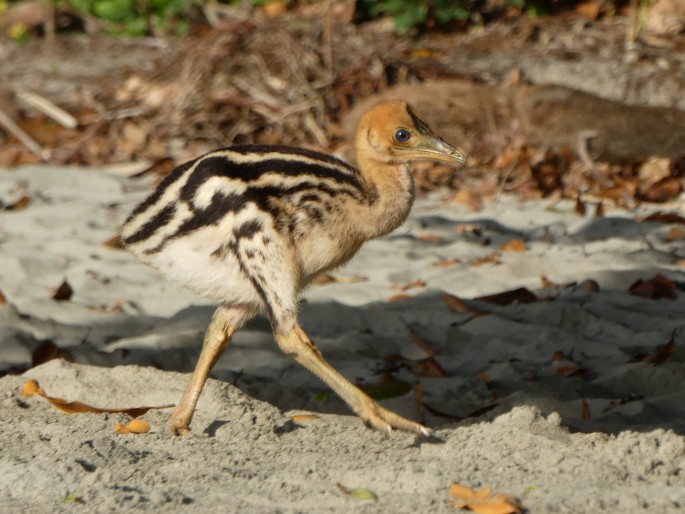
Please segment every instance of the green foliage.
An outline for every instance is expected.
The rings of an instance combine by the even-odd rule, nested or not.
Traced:
[[[488,3],[481,0],[358,0],[357,5],[360,11],[370,18],[375,18],[381,16],[388,16],[393,18],[397,32],[403,33],[414,27],[424,27],[434,25],[446,25],[453,22],[461,22],[469,20],[477,14],[483,14],[484,9],[488,8]],[[556,0],[503,0],[499,6],[510,6],[515,7],[531,16],[536,16],[548,12]]]
[[[133,36],[141,36],[155,32],[174,33],[181,36],[188,32],[188,24],[183,15],[194,0],[67,0],[68,4],[76,11],[93,15],[108,22],[110,31]]]
[[[359,0],[358,4],[362,11],[367,13],[369,17],[373,18],[384,15],[394,18],[396,29],[400,32],[405,32],[413,27],[423,25],[431,20],[441,24],[445,24],[455,21],[462,21],[469,18],[474,7],[474,0]]]

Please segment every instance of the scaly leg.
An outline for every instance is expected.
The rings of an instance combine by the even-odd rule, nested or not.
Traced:
[[[252,314],[240,307],[221,306],[216,311],[206,332],[201,352],[191,380],[180,401],[177,405],[168,422],[168,428],[173,435],[189,435],[191,421],[199,398],[205,383],[213,367],[229,344],[234,333]]]
[[[349,381],[329,364],[323,357],[320,351],[300,326],[296,323],[293,329],[283,335],[275,331],[276,339],[281,350],[317,376],[333,389],[362,419],[365,424],[381,431],[390,432],[394,429],[398,429],[418,434],[430,435],[431,431],[427,428],[419,424],[404,418],[395,413],[384,408]]]

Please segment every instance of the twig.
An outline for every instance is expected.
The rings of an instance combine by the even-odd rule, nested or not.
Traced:
[[[15,137],[33,154],[43,161],[49,160],[50,152],[42,147],[27,133],[12,120],[4,111],[0,110],[0,124],[11,134]]]
[[[333,57],[332,34],[332,0],[328,0],[326,4],[326,9],[324,31],[325,46],[324,49],[324,58],[328,81],[332,79],[334,75],[333,70]]]
[[[603,188],[608,188],[613,184],[604,176],[599,172],[588,152],[588,141],[598,135],[596,131],[588,130],[579,132],[577,142],[577,148],[576,148],[579,158],[593,179],[597,181]]]
[[[95,135],[104,124],[106,122],[101,119],[92,124],[67,150],[58,157],[58,163],[63,164],[69,162],[78,152],[85,143]]]
[[[78,126],[78,121],[72,115],[65,111],[43,96],[27,91],[19,90],[14,92],[17,98],[26,104],[38,110],[48,116],[61,125],[72,130]]]

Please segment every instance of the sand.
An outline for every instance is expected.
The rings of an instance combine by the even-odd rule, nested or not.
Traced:
[[[5,207],[26,196],[29,205],[0,214],[0,348],[0,512],[255,512],[456,512],[447,489],[454,482],[518,496],[530,512],[682,512],[685,504],[685,355],[682,349],[685,303],[679,284],[673,299],[641,297],[628,293],[632,283],[662,274],[675,282],[685,282],[680,260],[684,255],[682,240],[667,237],[671,225],[637,221],[658,208],[645,205],[635,212],[611,211],[601,218],[577,215],[573,201],[524,201],[506,194],[474,213],[438,194],[419,199],[408,222],[390,236],[368,244],[352,262],[334,274],[342,281],[312,287],[303,298],[301,321],[333,365],[356,383],[379,384],[388,368],[405,392],[382,403],[412,419],[421,418],[413,387],[422,383],[425,422],[437,432],[430,440],[403,433],[383,434],[369,430],[317,379],[278,352],[265,319],[258,318],[240,332],[216,368],[200,401],[193,426],[196,437],[172,438],[164,430],[169,410],[153,410],[142,416],[153,425],[150,434],[116,435],[114,425],[131,419],[124,414],[64,414],[39,397],[22,398],[21,385],[32,377],[50,394],[107,408],[174,404],[187,384],[212,307],[144,266],[127,253],[107,245],[129,210],[152,188],[150,177],[128,178],[112,170],[32,166],[0,172],[0,200]],[[473,298],[525,286],[544,301],[498,305]],[[68,352],[74,362],[54,360],[30,369],[32,351],[48,338]],[[412,338],[407,325],[434,349],[445,378],[426,378],[426,352]],[[373,490],[378,500],[362,500],[343,493],[336,484]],[[453,312],[442,299],[448,293],[466,301],[470,312]],[[57,301],[51,297],[65,279],[74,291],[69,300]],[[525,251],[504,252],[499,247],[514,238],[526,241]],[[675,350],[670,359],[661,359],[656,349],[673,339]],[[315,412],[319,418],[296,421],[301,412]],[[580,285],[587,278],[597,282],[599,292]],[[462,260],[446,268],[434,265],[449,258]],[[683,211],[676,202],[658,210]],[[556,351],[568,359],[553,361]]]

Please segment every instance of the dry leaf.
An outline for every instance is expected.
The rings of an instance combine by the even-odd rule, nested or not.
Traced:
[[[541,276],[541,281],[543,288],[552,289],[558,289],[562,287],[560,284],[553,282],[550,280],[544,275]]]
[[[26,208],[31,202],[30,198],[27,196],[23,196],[11,204],[4,206],[4,210],[18,210]],[[0,206],[1,208],[1,203]]]
[[[52,298],[57,301],[66,301],[70,299],[73,294],[73,290],[65,279],[62,284],[57,288],[53,294]]]
[[[580,15],[589,19],[590,20],[597,20],[601,11],[602,3],[598,1],[592,1],[580,3],[576,5],[576,12]]]
[[[348,488],[340,483],[336,483],[336,485],[339,489],[343,493],[358,499],[362,500],[377,501],[378,499],[375,493],[369,489],[365,488]]]
[[[500,249],[504,252],[513,253],[519,253],[527,251],[527,246],[524,240],[520,239],[513,239],[508,241],[501,245]]]
[[[415,362],[411,370],[415,375],[430,378],[444,378],[449,376],[435,359],[434,357],[428,357],[428,358],[421,360]]]
[[[685,228],[677,226],[672,226],[669,230],[668,234],[663,238],[665,242],[670,242],[677,241],[685,239]]]
[[[273,18],[278,17],[284,14],[287,10],[287,5],[285,1],[281,0],[272,0],[263,4],[261,7],[262,12],[268,17]]]
[[[441,242],[446,241],[444,237],[437,234],[427,233],[422,233],[417,236],[416,236],[418,240],[426,242]]]
[[[452,200],[460,204],[468,209],[472,211],[481,211],[483,207],[481,199],[477,198],[467,189],[462,188],[455,192],[451,197]]]
[[[514,302],[525,303],[532,303],[539,300],[537,296],[526,288],[519,288],[517,289],[503,292],[497,294],[482,296],[474,299],[476,300],[483,301],[500,305],[508,305]]]
[[[581,397],[582,407],[582,417],[583,421],[590,421],[591,419],[591,414],[590,410],[589,405],[585,399]]]
[[[414,344],[425,353],[429,356],[433,356],[437,354],[437,352],[426,339],[425,339],[409,324],[405,321],[401,320],[407,329],[409,333],[411,339]]]
[[[72,402],[68,402],[61,398],[48,396],[35,380],[29,380],[24,385],[22,389],[22,395],[25,396],[39,395],[47,400],[55,407],[69,414],[90,412],[91,413],[124,413],[129,415],[134,418],[142,415],[153,409],[161,409],[173,407],[175,405],[169,405],[149,407],[142,407],[115,409],[103,408],[94,407],[77,401]]]
[[[676,284],[662,274],[657,274],[650,279],[644,281],[640,279],[633,283],[629,289],[630,294],[645,297],[643,298],[656,299],[666,298],[672,300],[677,298],[676,288]]]
[[[676,349],[675,342],[675,331],[669,340],[666,344],[658,346],[653,352],[645,354],[636,354],[629,362],[634,362],[643,361],[648,362],[654,365],[661,365],[672,361]]]
[[[672,223],[685,224],[685,218],[679,215],[674,213],[662,212],[656,212],[645,217],[640,217],[636,218],[636,221],[641,222],[647,222]]]
[[[294,415],[290,416],[290,419],[296,423],[298,423],[315,420],[321,419],[321,416],[314,414],[296,414],[298,415]]]
[[[577,374],[581,375],[583,379],[587,379],[588,374],[588,370],[573,360],[572,355],[567,355],[560,351],[556,351],[552,357],[552,365],[551,363],[552,372],[558,376],[565,377],[571,376]]]
[[[464,262],[460,259],[456,258],[452,259],[445,259],[437,261],[432,264],[432,266],[439,268],[448,268],[461,263]]]
[[[415,386],[414,393],[415,391],[414,397],[416,406],[419,413],[419,418],[418,422],[421,424],[425,424],[425,414],[426,408],[423,402],[423,386],[421,382],[417,382]]]
[[[406,284],[393,286],[393,289],[401,291],[406,291],[410,289],[420,287],[424,287],[427,285],[425,281],[421,280],[417,280]]]
[[[68,351],[62,349],[50,340],[44,340],[33,350],[31,367],[35,367],[39,365],[55,359],[62,359],[69,362],[73,362],[73,359],[71,355]]]
[[[473,233],[476,235],[481,235],[482,229],[480,225],[473,224],[467,223],[462,223],[457,225],[454,229],[454,233],[461,234],[467,232]]]
[[[604,206],[602,201],[600,200],[597,204],[595,210],[595,217],[599,218],[604,217]]]
[[[135,433],[133,434],[148,433],[151,429],[151,424],[145,420],[139,419],[132,419],[126,426],[118,422],[115,426],[115,430],[118,434],[122,434]]]
[[[451,294],[443,294],[441,297],[442,301],[446,303],[450,310],[459,313],[465,313],[474,312],[474,310],[470,307],[462,300],[455,296]]]
[[[651,202],[661,203],[675,199],[682,191],[682,186],[681,179],[676,177],[666,177],[649,186],[640,196],[641,199]]]
[[[501,264],[501,252],[496,252],[484,257],[479,258],[475,260],[470,263],[474,266],[480,266],[486,264],[491,264],[496,265]]]
[[[390,303],[393,303],[407,300],[411,298],[412,298],[412,296],[408,294],[403,293],[401,294],[394,295],[390,297],[386,300]]]
[[[507,494],[492,494],[490,488],[484,488],[479,490],[475,490],[453,482],[449,489],[449,493],[456,499],[451,502],[456,507],[473,511],[479,514],[524,514],[525,508],[515,496]]]

